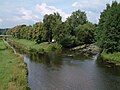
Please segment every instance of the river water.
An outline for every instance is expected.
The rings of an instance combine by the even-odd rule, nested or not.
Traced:
[[[80,57],[76,59],[72,57],[52,54],[48,55],[28,55],[24,54],[24,61],[27,65],[28,71],[28,83],[31,90],[120,90],[120,70],[109,68],[103,67],[102,64],[98,64],[96,60],[97,56],[97,55],[87,58],[83,58],[83,56],[80,56]]]

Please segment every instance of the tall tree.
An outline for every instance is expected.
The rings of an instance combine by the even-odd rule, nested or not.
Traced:
[[[43,38],[43,23],[41,22],[37,22],[37,23],[33,25],[34,31],[33,29],[34,33],[33,31],[34,35],[33,33],[34,39],[36,40],[36,44],[37,42],[38,44],[42,42],[43,40],[42,36]]]
[[[66,23],[67,23],[66,26],[68,30],[69,32],[70,30],[70,34],[73,36],[75,36],[75,28],[79,26],[77,25],[82,25],[86,23],[87,23],[87,18],[86,13],[79,10],[78,10],[74,12],[73,12],[71,16],[67,18]]]
[[[97,41],[99,46],[107,52],[109,53],[109,52],[113,53],[112,52],[120,51],[120,3],[117,3],[115,0],[110,7],[109,3],[108,5],[107,3],[107,8],[101,13],[100,20],[98,25],[97,34]]]
[[[78,43],[79,44],[90,44],[94,42],[95,41],[94,38],[95,26],[91,23],[87,23],[83,25],[79,25],[76,29],[76,35]]]
[[[50,42],[51,42],[54,37],[55,36],[56,30],[58,26],[62,21],[61,20],[61,15],[60,17],[59,13],[53,13],[55,14],[46,15],[44,16],[43,23],[44,35],[46,40]]]

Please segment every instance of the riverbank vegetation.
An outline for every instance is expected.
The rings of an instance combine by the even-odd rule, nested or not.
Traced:
[[[101,53],[102,51],[101,55],[102,59],[106,61],[106,60],[110,62],[112,62],[116,64],[120,63],[120,56],[119,58],[120,54],[120,3],[117,3],[115,0],[112,4],[112,5],[107,4],[107,5],[106,9],[102,12],[100,18],[96,33],[98,35],[96,36],[98,45],[101,49]]]
[[[8,40],[8,42],[15,46],[17,46],[18,49],[18,47],[21,48],[23,50],[25,50],[29,52],[37,52],[42,54],[43,53],[48,53],[52,51],[59,52],[61,52],[61,48],[62,46],[60,44],[56,43],[43,42],[39,44],[35,44],[37,43],[34,41],[29,40],[25,39],[22,39],[12,38]]]
[[[48,15],[46,14],[44,17],[43,22],[38,22],[35,24],[31,26],[21,25],[16,26],[8,31],[7,34],[13,35],[13,37],[21,39],[25,39],[29,40],[34,41],[38,44],[42,43],[43,42],[48,42],[50,43],[55,42],[61,45],[63,46],[61,47],[69,48],[84,44],[90,44],[94,42],[95,41],[94,38],[95,25],[89,22],[86,16],[86,13],[79,10],[74,12],[73,12],[71,16],[67,18],[65,22],[62,22],[62,18],[59,13],[56,13]]]
[[[102,60],[107,62],[108,63],[114,63],[116,65],[120,65],[120,52],[109,53],[103,52],[101,54],[101,58]]]
[[[26,25],[19,25],[12,28],[8,31],[7,30],[7,34],[11,35],[16,38],[21,39],[17,41],[19,41],[24,44],[26,43],[25,47],[29,46],[33,48],[40,49],[37,47],[39,47],[46,51],[51,51],[52,49],[47,48],[43,48],[50,45],[51,47],[51,43],[54,47],[54,44],[61,45],[63,49],[64,48],[72,48],[77,47],[81,45],[84,45],[96,43],[100,48],[102,50],[99,52],[103,53],[100,56],[104,58],[105,56],[110,57],[107,59],[111,61],[114,57],[114,53],[118,63],[118,61],[120,61],[118,58],[118,55],[115,54],[118,53],[119,55],[120,49],[120,7],[120,3],[117,3],[115,0],[111,5],[109,4],[108,3],[106,9],[102,12],[100,16],[99,23],[97,24],[93,24],[90,22],[88,20],[85,12],[83,12],[80,10],[74,11],[63,23],[62,18],[59,13],[55,12],[54,14],[45,15],[43,19],[43,21],[35,23],[36,24],[28,26]],[[27,43],[27,40],[31,40],[29,41]],[[24,40],[22,39],[26,39],[26,41]],[[113,61],[116,60],[115,58]],[[34,42],[34,44],[31,43]],[[104,53],[101,52],[104,51]],[[35,44],[36,42],[36,46]]]
[[[26,90],[27,88],[27,78],[26,74],[27,74],[25,65],[22,59],[23,58],[18,55],[15,55],[12,50],[6,47],[5,43],[1,40],[0,41],[0,90]]]

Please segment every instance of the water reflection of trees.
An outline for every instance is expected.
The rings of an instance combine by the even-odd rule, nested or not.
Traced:
[[[107,73],[112,73],[114,75],[120,76],[120,66],[117,66],[113,63],[111,63],[100,60],[100,58],[96,60],[96,63],[97,67],[101,68],[103,70]]]
[[[19,52],[21,54],[27,54],[30,58],[32,61],[43,64],[48,67],[50,67],[54,69],[58,69],[61,68],[62,62],[62,60],[61,55],[58,54],[54,52],[47,54],[43,53],[45,54],[40,54],[39,52],[39,54],[36,52],[30,52],[21,48],[20,47],[16,45],[11,42],[9,42],[10,45],[15,48],[16,52]]]
[[[62,63],[63,64],[61,56],[55,53],[46,54],[42,55],[44,54],[40,55],[42,54],[30,53],[29,56],[31,60],[36,62],[39,63],[43,64],[48,67],[53,69],[57,69],[61,68]]]

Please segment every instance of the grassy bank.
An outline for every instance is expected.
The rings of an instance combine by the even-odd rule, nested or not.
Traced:
[[[26,90],[27,84],[27,80],[26,73],[27,73],[25,68],[25,64],[23,62],[22,57],[18,56],[20,55],[15,55],[11,49],[7,48],[3,41],[1,39],[0,41],[0,90]]]
[[[35,41],[25,40],[27,39],[21,39],[13,38],[11,39],[13,43],[22,48],[26,50],[34,52],[33,51],[40,52],[44,53],[42,52],[48,52],[46,53],[53,51],[61,51],[61,47],[63,47],[57,43],[54,43],[44,42],[40,44],[36,44]]]
[[[104,52],[102,52],[100,58],[104,61],[108,63],[112,63],[116,65],[119,65],[120,67],[120,52],[115,52],[111,54],[111,53],[108,54]]]

